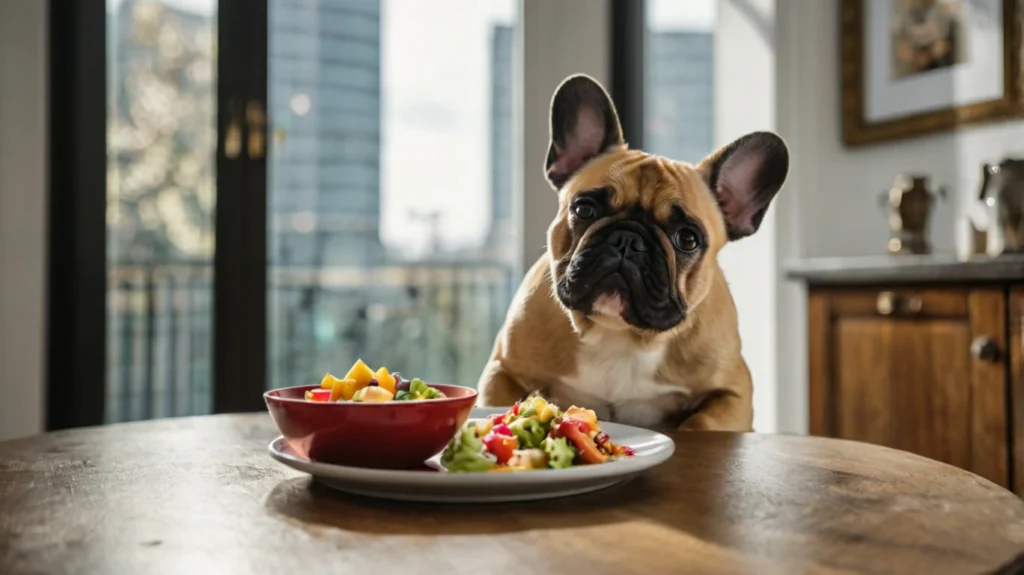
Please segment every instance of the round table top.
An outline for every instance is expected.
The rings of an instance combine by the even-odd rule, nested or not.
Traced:
[[[801,436],[683,432],[671,434],[677,445],[673,459],[630,483],[582,496],[531,503],[450,506],[380,501],[339,494],[270,459],[266,445],[278,434],[266,413],[176,419],[64,431],[0,443],[0,573],[144,574],[149,573],[483,573],[903,573],[990,573],[1012,561],[1024,547],[1024,503],[1013,494],[966,471],[903,452],[855,442]]]

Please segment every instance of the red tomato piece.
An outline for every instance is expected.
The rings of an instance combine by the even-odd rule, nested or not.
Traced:
[[[572,442],[579,452],[580,459],[585,463],[591,464],[602,463],[607,460],[607,456],[600,452],[593,440],[588,436],[586,430],[590,427],[586,422],[582,422],[570,420],[565,420],[557,427],[557,436],[563,437]]]
[[[513,455],[518,443],[515,437],[498,434],[492,432],[483,438],[483,442],[487,451],[495,456],[499,464],[505,464]]]
[[[306,399],[311,401],[322,402],[329,402],[331,398],[332,393],[332,389],[315,389],[306,392]]]
[[[494,424],[492,432],[496,434],[512,437],[514,437],[513,433],[507,425],[503,422]]]
[[[487,417],[492,423],[492,424],[496,426],[500,424],[504,424],[505,420],[505,414],[492,414]]]

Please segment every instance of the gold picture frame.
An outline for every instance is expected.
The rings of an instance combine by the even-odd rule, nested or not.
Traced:
[[[1024,0],[1002,0],[1003,77],[1001,97],[962,105],[951,104],[947,107],[907,114],[881,120],[866,119],[865,47],[867,31],[865,27],[866,0],[841,0],[840,49],[842,137],[844,144],[851,147],[915,137],[1024,115],[1024,17]]]

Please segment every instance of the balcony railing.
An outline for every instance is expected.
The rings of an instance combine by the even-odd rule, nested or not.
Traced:
[[[513,292],[513,275],[511,267],[492,263],[447,263],[385,265],[373,268],[328,266],[313,268],[271,266],[268,270],[268,385],[274,387],[316,383],[326,371],[344,372],[356,358],[433,381],[474,385],[489,355]],[[109,272],[106,419],[110,422],[209,413],[212,407],[213,269],[209,260],[167,264],[113,265]]]

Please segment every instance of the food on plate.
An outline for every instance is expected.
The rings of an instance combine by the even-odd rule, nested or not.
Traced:
[[[305,400],[317,402],[333,402],[346,401],[371,403],[376,402],[424,400],[446,398],[444,394],[417,378],[405,381],[398,372],[391,373],[383,366],[375,371],[360,359],[356,361],[343,379],[327,373],[322,380],[319,389],[308,390],[305,394]]]
[[[485,419],[469,420],[450,441],[442,453],[441,462],[449,472],[491,472],[567,468],[574,465],[595,464],[633,456],[634,452],[630,447],[617,445],[599,428],[595,411],[574,406],[564,411],[539,396],[515,403],[507,413],[492,415]]]

